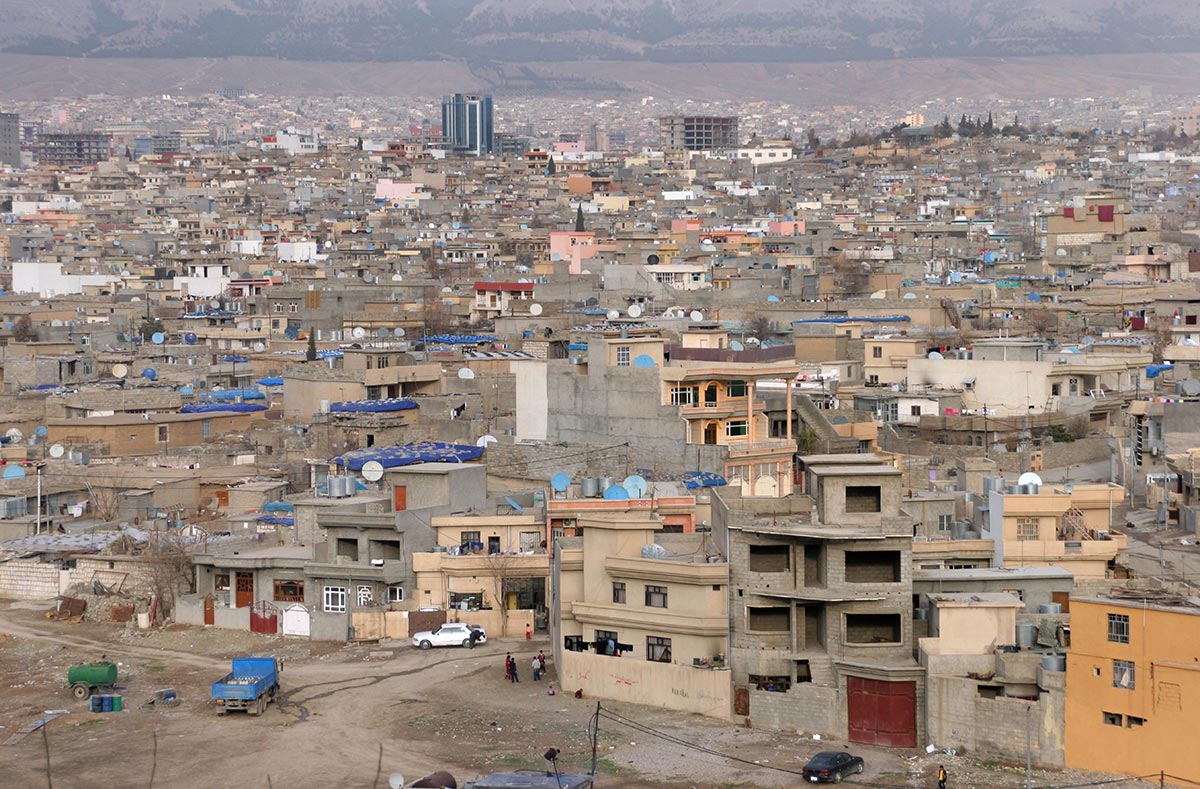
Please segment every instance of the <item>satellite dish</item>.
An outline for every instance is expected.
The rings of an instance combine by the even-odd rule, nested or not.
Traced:
[[[475,374],[473,370],[467,367],[465,367],[458,370],[457,377],[463,380],[472,380],[475,378]]]
[[[48,427],[43,425],[38,425],[35,430],[35,435],[38,437],[46,437],[48,434]]]
[[[495,436],[488,434],[483,435],[476,442],[476,446],[485,448],[494,443],[499,443]]]
[[[643,313],[643,308],[638,304],[631,304],[627,311],[627,315],[631,318],[636,319],[641,317]]]
[[[622,482],[622,486],[626,489],[631,498],[640,498],[645,495],[648,490],[648,484],[644,477],[637,475],[630,475]]]
[[[780,301],[779,297],[775,295],[770,295],[766,298],[768,302],[775,303]]]
[[[917,299],[917,294],[909,292],[904,294],[902,298],[905,300],[913,300]]]
[[[254,342],[253,349],[256,353],[260,353],[264,352],[266,348],[265,344],[261,342]]]
[[[368,461],[362,466],[361,471],[363,478],[371,482],[377,481],[383,477],[384,471],[382,464],[377,461]]]
[[[603,494],[603,498],[607,500],[628,500],[630,497],[629,493],[623,486],[614,484],[608,487]]]
[[[156,332],[152,334],[151,340],[153,344],[159,345],[163,344],[165,340],[165,334],[161,332]]]
[[[761,345],[761,340],[756,337],[746,337],[744,341],[746,345]]]
[[[448,286],[446,286],[441,289],[442,294],[449,294],[453,293],[453,289]]]
[[[366,330],[361,327],[355,327],[352,331],[352,335],[354,339],[363,339],[366,335]]]
[[[691,321],[696,322],[702,321],[704,316],[702,312],[698,310],[693,310],[689,313],[689,317]]]
[[[1026,472],[1021,474],[1017,482],[1018,485],[1034,485],[1041,486],[1043,482],[1040,476],[1033,472]]]
[[[593,296],[586,299],[585,305],[589,307],[593,307],[597,306],[599,302],[598,298]]]
[[[392,281],[402,281],[402,275],[397,273],[398,274],[393,274],[391,278]]]
[[[886,290],[880,290],[872,293],[868,298],[876,300],[881,300],[886,298]]]
[[[1186,396],[1193,397],[1200,395],[1200,380],[1190,378],[1183,381],[1180,386],[1183,392]]]
[[[620,318],[620,312],[615,309],[610,309],[607,313],[606,317],[610,320],[615,320]]]
[[[153,368],[145,368],[142,372],[142,377],[148,380],[153,381],[157,380],[157,371]]]
[[[745,347],[742,342],[736,340],[732,340],[730,344],[730,349],[736,352],[744,351]]]
[[[285,329],[284,333],[286,338],[290,340],[297,340],[300,331],[298,327],[294,326],[290,326]]]
[[[5,467],[3,474],[3,479],[10,480],[20,479],[26,476],[24,469],[16,465],[10,465]]]
[[[551,477],[550,481],[552,489],[557,492],[564,492],[568,489],[571,479],[569,475],[563,472],[558,472]]]
[[[649,559],[666,560],[669,556],[665,547],[656,543],[649,543],[643,547],[641,554],[642,558]]]
[[[119,379],[123,379],[127,376],[129,371],[127,365],[119,363],[112,366],[112,372],[113,376]]]
[[[216,310],[220,309],[221,305],[219,301],[214,299],[209,302],[208,306],[212,309]]]
[[[944,356],[939,352],[933,351],[928,354],[927,358],[930,360],[935,360],[937,361],[944,360]]]
[[[659,264],[661,259],[659,255],[654,253],[652,253],[647,256],[646,261],[646,265],[655,265]]]
[[[403,789],[405,782],[405,777],[400,773],[394,773],[389,776],[388,781],[390,789]]]
[[[634,359],[633,366],[641,368],[651,367],[655,366],[654,358],[646,354],[640,354]]]
[[[65,448],[60,444],[54,444],[49,449],[49,454],[51,458],[57,459],[63,457],[65,453]]]
[[[24,434],[19,428],[13,427],[6,431],[4,435],[11,442],[19,442],[24,439]]]
[[[529,314],[534,317],[539,316],[543,313],[543,307],[539,303],[535,303],[529,306]]]
[[[192,332],[186,332],[183,337],[184,340],[187,345],[193,345],[197,343],[198,338],[196,334]]]

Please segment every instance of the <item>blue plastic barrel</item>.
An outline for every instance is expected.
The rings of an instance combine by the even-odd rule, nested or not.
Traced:
[[[113,701],[112,696],[109,695],[101,696],[102,700],[102,710],[104,713],[108,713],[112,712],[113,706]]]
[[[101,697],[97,695],[93,695],[89,697],[89,708],[90,712],[97,713],[102,711],[102,704]]]

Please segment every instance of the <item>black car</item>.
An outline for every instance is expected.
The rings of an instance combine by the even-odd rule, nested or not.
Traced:
[[[844,752],[829,751],[816,754],[804,767],[802,772],[805,779],[813,783],[824,782],[840,782],[845,776],[862,773],[865,768],[863,758]]]

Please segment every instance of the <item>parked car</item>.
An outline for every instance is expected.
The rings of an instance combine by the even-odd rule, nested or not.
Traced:
[[[845,752],[833,751],[827,751],[816,754],[803,768],[803,777],[812,783],[825,782],[839,783],[846,775],[860,774],[864,771],[865,765],[862,758]]]
[[[476,644],[482,644],[486,642],[487,638],[486,632],[480,627],[471,627],[463,623],[446,623],[435,630],[419,632],[412,637],[412,645],[424,649],[446,646],[457,646],[470,647],[471,630],[476,630]]]

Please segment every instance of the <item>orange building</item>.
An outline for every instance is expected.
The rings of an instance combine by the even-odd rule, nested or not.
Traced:
[[[1200,761],[1194,736],[1200,719],[1200,605],[1183,598],[1168,602],[1157,596],[1152,599],[1078,598],[1070,600],[1071,648],[1067,656],[1065,761],[1067,767],[1139,776],[1166,774],[1177,783],[1200,782]]]

